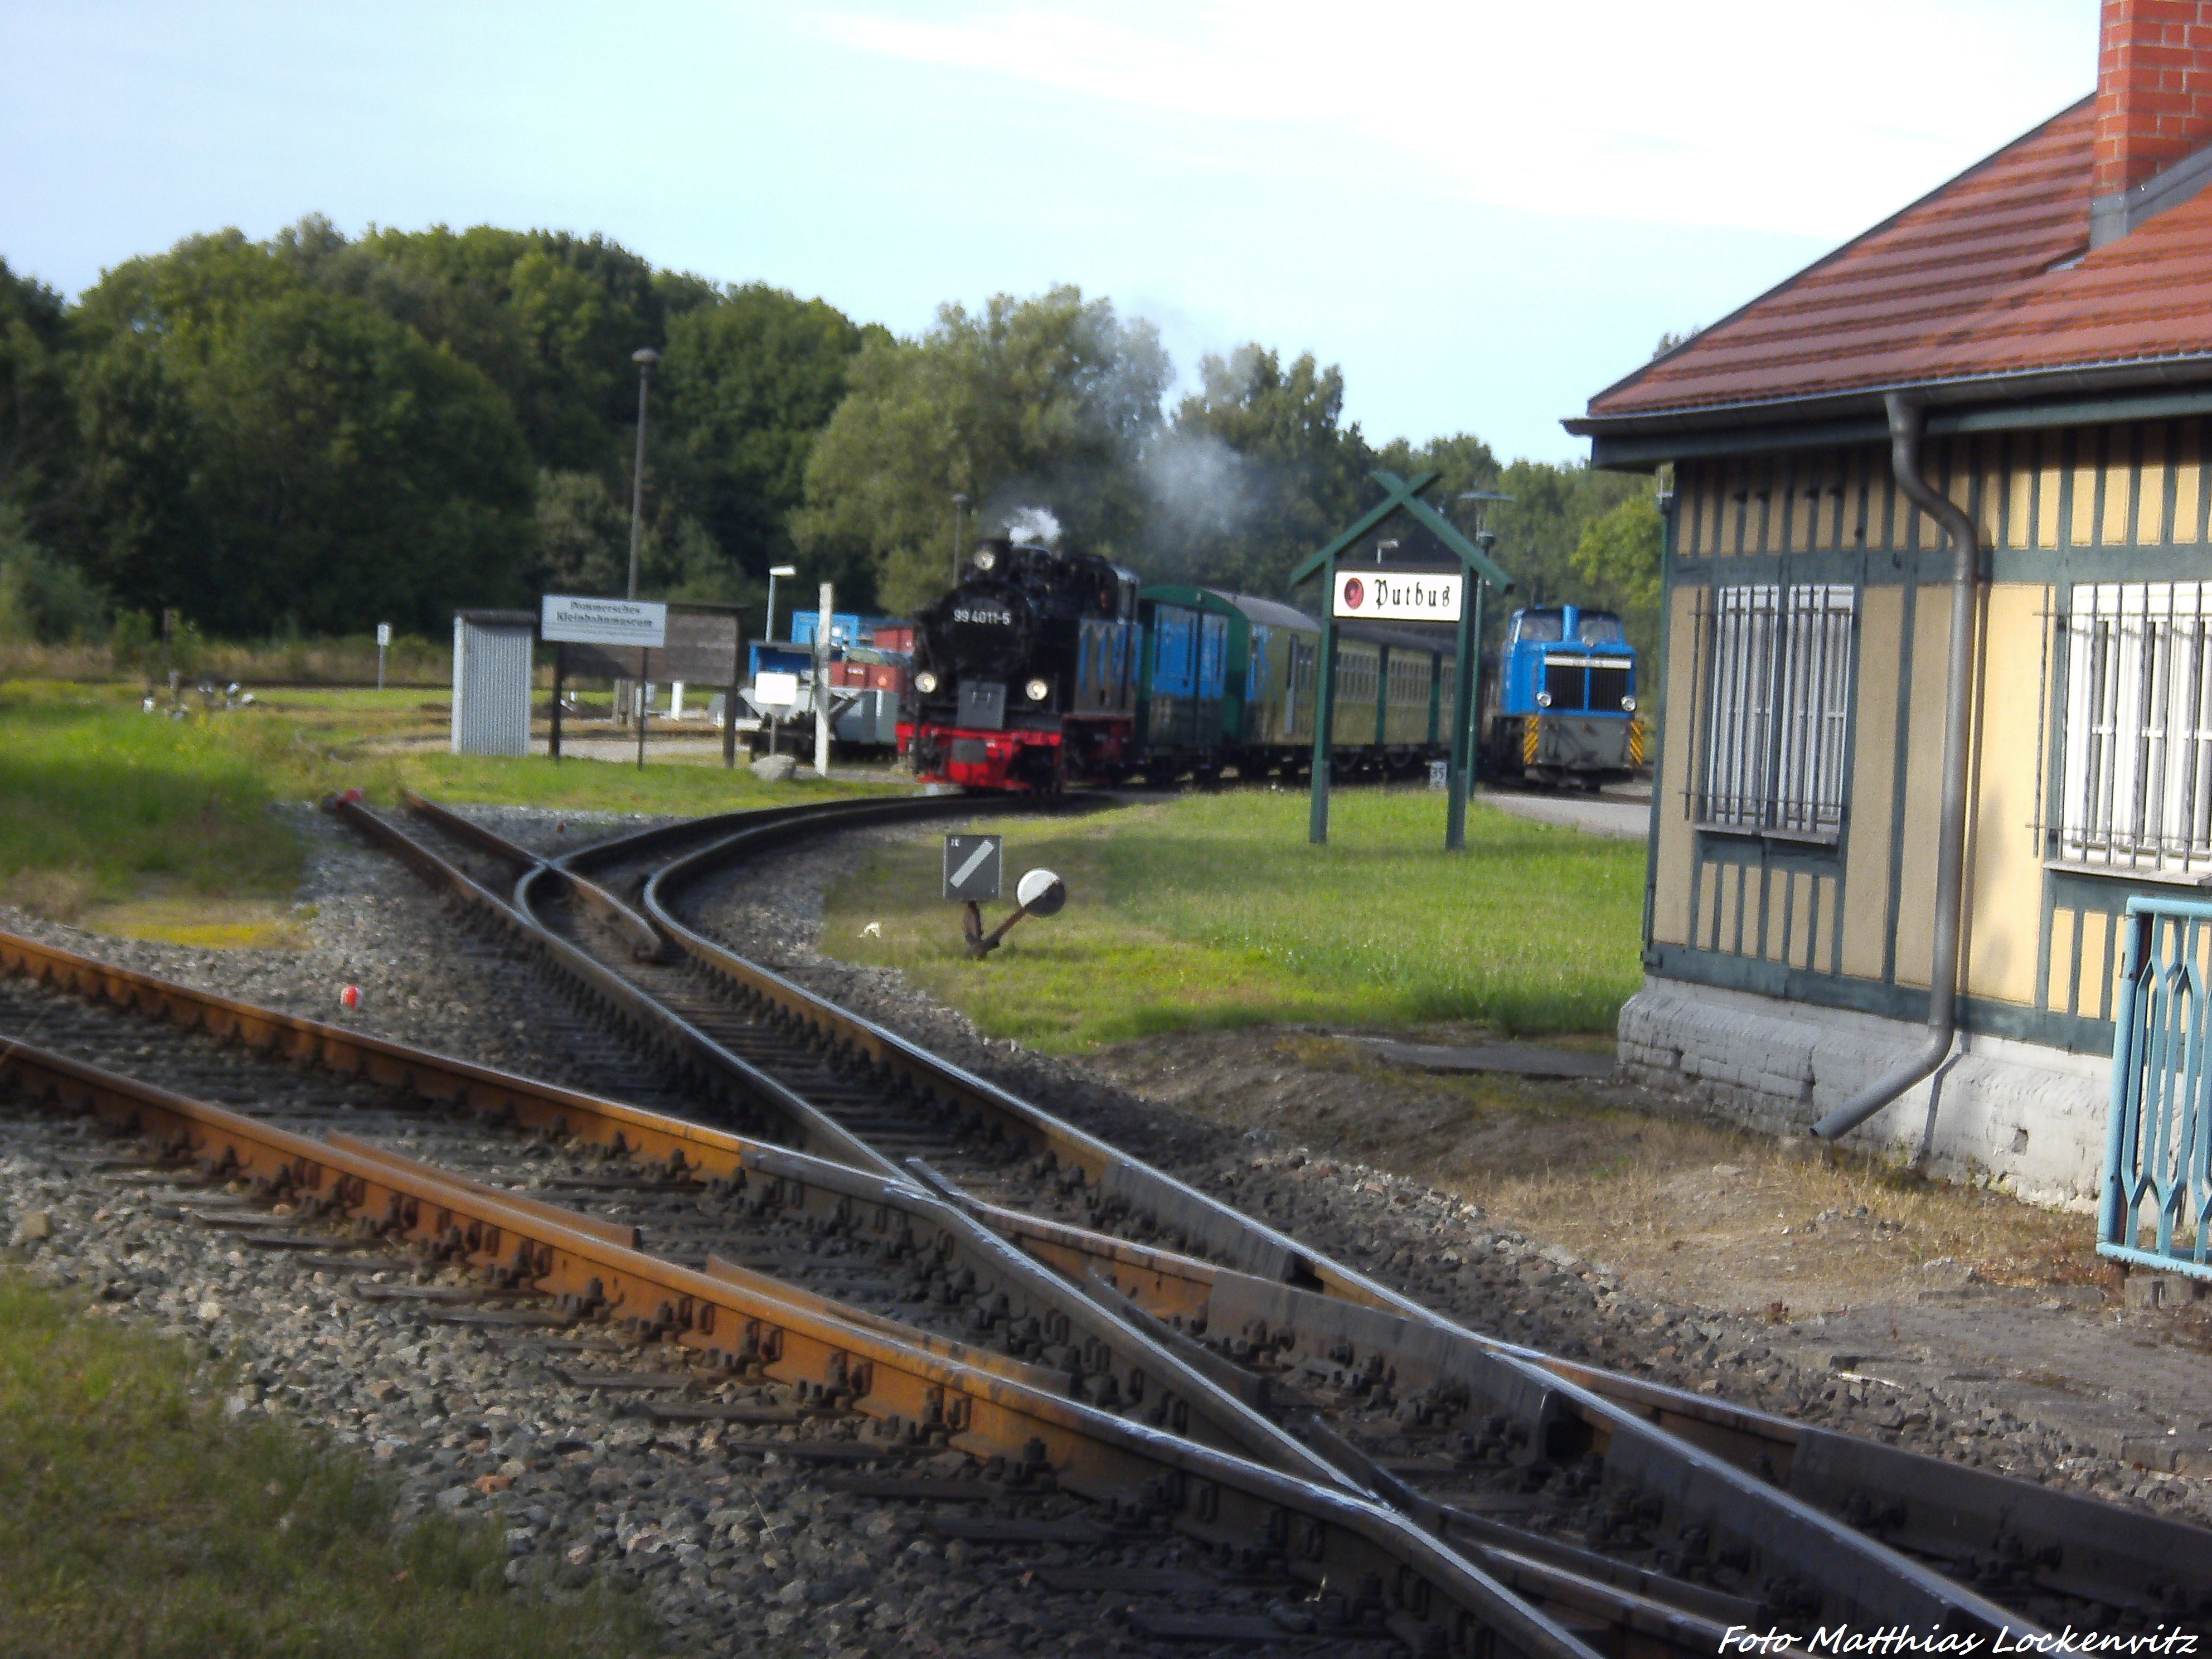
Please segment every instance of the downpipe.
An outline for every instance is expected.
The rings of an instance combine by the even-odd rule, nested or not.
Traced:
[[[1980,552],[1974,524],[1963,510],[1929,486],[1920,470],[1923,410],[1904,395],[1893,392],[1885,399],[1891,434],[1893,476],[1905,496],[1941,526],[1954,548],[1941,807],[1927,1036],[1915,1054],[1813,1125],[1813,1134],[1835,1140],[1878,1112],[1936,1071],[1950,1054],[1955,1040],[1966,818],[1971,765],[1971,720]],[[1923,1146],[1934,1127],[1932,1109]]]

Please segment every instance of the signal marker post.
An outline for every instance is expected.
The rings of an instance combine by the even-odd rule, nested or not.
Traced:
[[[1328,584],[1316,694],[1310,842],[1322,846],[1328,838],[1333,714],[1339,618],[1371,615],[1380,619],[1456,623],[1456,691],[1448,776],[1447,850],[1463,850],[1479,678],[1480,595],[1485,582],[1510,591],[1514,581],[1488,555],[1495,538],[1481,534],[1473,542],[1419,496],[1441,476],[1431,470],[1407,482],[1384,470],[1370,474],[1385,490],[1385,498],[1291,572],[1292,586],[1323,573]],[[1442,577],[1440,572],[1377,569],[1371,592],[1364,584],[1354,597],[1339,569],[1340,556],[1401,510],[1432,533],[1461,563],[1449,591],[1425,592]],[[1417,590],[1402,606],[1392,590],[1402,585]]]

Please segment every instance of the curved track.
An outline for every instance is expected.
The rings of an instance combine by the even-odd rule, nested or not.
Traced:
[[[518,871],[516,918],[528,927],[536,894],[565,884],[632,953],[678,957],[692,970],[688,991],[732,1008],[755,1030],[828,1059],[841,1085],[896,1114],[903,1147],[932,1140],[939,1160],[984,1167],[968,1175],[907,1161],[917,1180],[954,1175],[945,1192],[1030,1252],[1143,1316],[1181,1321],[1244,1357],[1220,1374],[1249,1394],[1258,1367],[1273,1372],[1272,1412],[1307,1424],[1306,1438],[1342,1468],[1434,1525],[1481,1537],[1490,1524],[1422,1486],[1466,1488],[1484,1458],[1548,1471],[1534,1482],[1565,1498],[1547,1518],[1556,1531],[1647,1568],[1693,1576],[1773,1617],[1903,1622],[1992,1634],[2032,1618],[2092,1618],[2133,1606],[2212,1607],[2212,1574],[2200,1532],[1586,1367],[1481,1337],[715,943],[687,920],[683,898],[691,884],[752,854],[823,830],[958,811],[944,799],[868,803],[731,817],[610,841],[544,864],[418,798],[410,811],[435,833],[467,836]]]
[[[1480,1337],[717,945],[686,917],[693,884],[769,846],[839,829],[974,810],[939,799],[732,815],[625,837],[548,862],[420,800],[406,830],[355,805],[340,809],[549,973],[632,1052],[617,1102],[532,1082],[200,994],[21,941],[0,939],[0,965],[240,1042],[197,1049],[188,1074],[219,1098],[259,1102],[253,1121],[155,1091],[108,1069],[129,1043],[68,1030],[69,1055],[17,1048],[0,1068],[0,1085],[103,1119],[333,1219],[420,1243],[584,1316],[612,1316],[870,1427],[867,1455],[891,1467],[907,1447],[946,1441],[994,1464],[1017,1513],[1054,1487],[1087,1497],[1109,1527],[1168,1524],[1206,1541],[1243,1571],[1330,1587],[1354,1629],[1381,1622],[1418,1652],[1711,1653],[1727,1625],[1899,1624],[2027,1639],[2042,1622],[2097,1622],[2116,1607],[2212,1608],[2204,1533],[1591,1369]],[[267,1055],[313,1062],[318,1082],[272,1108],[268,1087],[222,1074]]]

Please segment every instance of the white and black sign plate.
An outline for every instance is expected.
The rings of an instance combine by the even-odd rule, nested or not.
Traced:
[[[544,595],[541,603],[540,636],[547,641],[623,646],[650,648],[663,647],[666,637],[667,606],[665,603],[632,601],[569,595]]]
[[[945,836],[944,898],[955,901],[977,901],[999,898],[1001,893],[1003,837],[994,835],[954,835]]]

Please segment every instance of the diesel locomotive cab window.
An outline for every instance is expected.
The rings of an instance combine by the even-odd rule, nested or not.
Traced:
[[[1707,624],[1701,767],[1693,804],[1698,820],[1707,827],[1832,842],[1839,836],[1844,809],[1851,654],[1854,642],[1855,592],[1850,586],[1829,585],[1748,585],[1717,588]]]
[[[2212,583],[2139,583],[2076,586],[2066,620],[2064,756],[2059,771],[2058,851],[2069,861],[2167,874],[2212,873]]]

